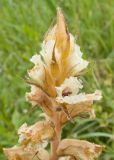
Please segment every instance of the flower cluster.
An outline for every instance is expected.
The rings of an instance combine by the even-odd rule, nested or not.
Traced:
[[[18,132],[19,136],[19,142],[20,146],[9,149],[4,149],[5,154],[8,156],[9,160],[32,160],[32,158],[42,160],[77,160],[81,159],[86,160],[92,160],[98,157],[102,151],[102,146],[91,143],[83,140],[79,140],[67,139],[61,140],[61,132],[63,125],[74,118],[78,117],[85,113],[89,113],[90,116],[95,117],[94,109],[92,108],[93,100],[100,100],[102,97],[100,91],[96,90],[94,93],[88,94],[81,92],[82,87],[83,89],[83,84],[80,78],[80,76],[85,69],[88,65],[87,61],[83,59],[83,55],[72,34],[68,32],[68,29],[65,23],[65,21],[60,9],[57,9],[57,19],[56,23],[52,29],[47,33],[43,42],[41,48],[40,54],[35,54],[30,60],[34,65],[32,69],[28,71],[28,77],[26,81],[30,84],[31,88],[31,92],[26,93],[26,99],[34,106],[40,106],[45,113],[46,120],[38,122],[33,125],[28,127],[27,124],[23,124],[20,128]],[[51,156],[45,149],[49,141],[51,142]],[[37,156],[34,155],[37,153]]]

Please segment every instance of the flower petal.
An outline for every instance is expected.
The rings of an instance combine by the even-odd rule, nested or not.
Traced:
[[[57,95],[56,100],[58,103],[73,104],[80,103],[86,101],[100,100],[102,98],[101,93],[100,91],[96,91],[96,92],[92,94],[78,93],[80,90],[81,89],[83,88],[82,82],[76,77],[70,77],[66,79],[65,80],[61,86],[57,87],[56,86]]]
[[[52,62],[53,51],[55,43],[55,41],[54,40],[50,40],[46,42],[44,41],[42,45],[42,50],[40,51],[40,55],[41,54],[43,58],[45,63],[49,66]]]
[[[80,47],[76,44],[75,45],[74,50],[72,54],[70,54],[69,59],[69,63],[70,73],[72,76],[76,76],[77,75],[82,71],[88,66],[88,62],[82,58],[83,53],[80,51]]]
[[[40,66],[35,66],[30,70],[28,72],[29,77],[33,80],[39,85],[43,87],[43,82],[45,77],[45,73],[44,68],[43,66],[38,67]]]
[[[80,88],[81,90],[83,87],[82,82],[80,80],[79,81],[77,77],[72,77],[65,79],[65,80],[61,86],[57,87],[56,88],[56,92],[57,90],[58,97],[64,97],[62,96],[66,97],[62,94],[65,94],[65,92],[71,92],[70,96],[71,95],[74,95],[78,93]]]
[[[86,95],[84,93],[80,93],[80,94],[72,96],[73,95],[62,97],[57,97],[56,100],[59,104],[60,103],[71,104],[71,105],[85,101],[86,101]]]
[[[80,80],[76,77],[72,77],[65,79],[65,80],[61,86],[57,87],[56,86],[57,95],[56,100],[58,103],[62,103],[71,104],[79,103],[86,100],[86,97],[84,93],[82,93],[78,94],[79,90],[83,88],[83,86],[81,80]]]
[[[30,61],[36,65],[42,65],[43,63],[43,62],[40,55],[36,54],[35,55],[34,54],[30,60]]]

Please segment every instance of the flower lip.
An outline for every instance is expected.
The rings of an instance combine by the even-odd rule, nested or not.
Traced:
[[[72,94],[72,91],[70,91],[70,88],[65,88],[62,93],[62,95],[63,97],[68,96]]]
[[[57,96],[56,100],[60,102],[61,103],[62,101],[68,103],[69,100],[73,102],[76,98],[77,99],[76,95],[77,96],[79,97],[77,98],[82,98],[83,96],[82,94],[78,94],[80,89],[84,88],[83,87],[81,80],[77,79],[77,77],[70,77],[66,79],[65,80],[61,86],[57,87],[56,86]]]
[[[66,79],[65,80],[60,86],[56,87],[57,95],[56,100],[58,103],[73,104],[79,103],[83,102],[88,101],[100,100],[102,97],[100,90],[99,92],[98,90],[91,94],[85,94],[84,92],[80,93],[80,89],[82,89],[83,88],[82,81],[76,77],[70,77]]]

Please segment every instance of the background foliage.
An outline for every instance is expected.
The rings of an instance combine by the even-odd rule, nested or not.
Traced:
[[[78,37],[78,42],[81,46],[82,51],[85,53],[85,58],[89,60],[90,64],[85,76],[83,78],[86,92],[93,92],[96,88],[102,90],[103,98],[101,103],[95,103],[94,106],[97,116],[96,120],[83,119],[79,119],[73,124],[71,123],[66,126],[63,133],[63,137],[73,137],[82,139],[84,138],[90,141],[105,145],[105,151],[100,158],[100,160],[114,160],[114,96],[114,26],[114,0],[44,0],[0,0],[0,93],[0,160],[6,160],[2,152],[2,148],[14,145],[17,141],[17,130],[20,125],[25,122],[31,124],[39,119],[39,111],[37,108],[32,110],[30,105],[25,101],[25,92],[30,90],[22,79],[26,74],[26,70],[31,67],[29,60],[34,53],[39,51],[41,42],[43,41],[44,34],[55,20],[56,10],[57,5],[61,7],[71,32]]]

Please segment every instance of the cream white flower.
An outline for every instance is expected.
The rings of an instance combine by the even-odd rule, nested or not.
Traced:
[[[37,87],[33,85],[31,85],[31,92],[26,92],[26,96],[24,97],[26,97],[26,101],[29,101],[29,98],[27,98],[32,96],[30,95],[35,95],[37,90]],[[32,106],[36,106],[37,104],[37,102],[33,101],[31,101]]]
[[[56,87],[57,94],[57,98],[56,99],[59,103],[63,103],[72,104],[78,103],[85,100],[86,98],[84,93],[82,94],[83,93],[78,94],[80,89],[84,88],[83,87],[81,80],[77,80],[79,79],[76,77],[69,77],[71,78],[67,78],[60,87]]]
[[[98,101],[102,99],[102,92],[100,90],[96,90],[95,92],[91,94],[87,94],[86,97],[88,100],[94,100]]]
[[[43,62],[40,55],[36,54],[35,55],[34,54],[30,60],[30,61],[36,65],[42,65],[43,63]]]
[[[71,77],[67,79],[66,79],[61,86],[57,87],[56,86],[57,96],[56,98],[57,102],[62,103],[70,104],[74,104],[86,101],[100,100],[102,98],[101,93],[101,92],[97,90],[98,91],[94,91],[96,92],[92,94],[79,93],[80,89],[84,88],[83,87],[82,83],[81,81],[76,78],[78,77]]]
[[[37,83],[39,84],[37,85],[43,86],[43,82],[45,77],[45,72],[43,66],[40,66],[40,67],[36,65],[37,66],[35,66],[30,70],[28,72],[29,77]]]
[[[72,76],[76,75],[87,67],[88,63],[87,61],[82,58],[83,53],[81,51],[79,45],[75,44],[73,52],[70,56],[69,58],[69,62],[71,67],[69,68],[71,68],[71,72]]]
[[[84,93],[83,93],[81,94],[80,94],[72,96],[73,95],[62,97],[58,97],[56,98],[57,102],[61,103],[72,104],[80,103],[81,102],[86,101],[86,97]]]
[[[81,88],[82,90],[83,86],[81,80],[77,80],[79,79],[76,77],[72,77],[65,79],[65,80],[61,86],[60,87],[56,87],[56,89],[58,96],[62,96],[61,97],[65,95],[63,94],[69,92],[70,95],[74,95],[78,93]]]
[[[32,69],[28,71],[28,75],[34,82],[40,86],[43,86],[43,82],[45,77],[44,64],[44,63],[41,58],[41,55],[36,54],[33,56],[32,57],[30,60],[31,62],[35,64],[33,68]]]
[[[19,138],[18,143],[21,143],[19,144],[23,143],[23,142],[28,140],[29,139],[26,135],[27,131],[28,131],[27,124],[25,123],[19,128],[18,132]]]
[[[44,41],[42,44],[42,48],[40,52],[40,53],[42,56],[44,60],[47,65],[50,65],[52,61],[53,49],[54,49],[55,41],[54,40],[50,40],[46,42]]]

